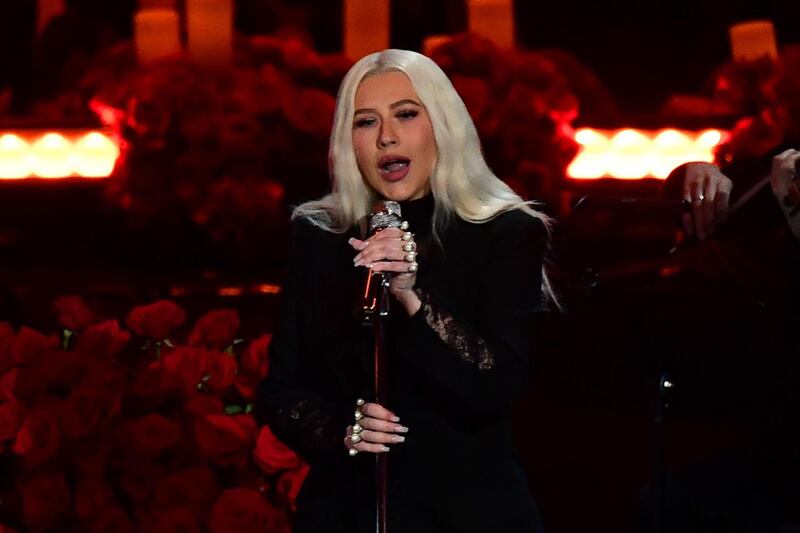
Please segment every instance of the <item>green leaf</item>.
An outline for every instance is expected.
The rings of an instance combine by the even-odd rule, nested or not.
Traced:
[[[247,415],[248,414],[252,412],[254,408],[254,404],[252,403],[248,403],[245,407],[244,411]]]
[[[224,412],[229,415],[233,415],[242,413],[243,411],[246,412],[241,406],[235,405],[229,405],[224,408]]]

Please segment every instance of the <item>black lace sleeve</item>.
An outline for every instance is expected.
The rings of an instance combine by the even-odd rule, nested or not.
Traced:
[[[491,415],[509,407],[514,397],[525,386],[533,316],[542,309],[542,263],[548,235],[541,221],[521,213],[510,213],[498,219],[493,241],[484,248],[489,258],[484,274],[486,281],[480,295],[476,293],[479,308],[478,319],[470,322],[462,320],[452,304],[438,292],[436,286],[418,287],[415,291],[422,302],[420,309],[410,320],[410,328],[404,352],[419,369],[448,390],[465,408],[478,415]]]

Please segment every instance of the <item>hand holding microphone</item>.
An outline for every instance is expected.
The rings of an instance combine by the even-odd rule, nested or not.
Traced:
[[[396,209],[396,220],[387,223],[373,214],[370,220],[370,227],[375,230],[370,237],[365,240],[352,238],[347,242],[358,252],[353,261],[355,266],[364,266],[370,269],[371,274],[383,272],[392,273],[389,288],[390,293],[398,299],[412,315],[419,308],[415,303],[419,301],[412,291],[415,285],[418,266],[416,259],[417,247],[407,222],[399,222],[399,205]],[[376,220],[381,224],[374,224]],[[389,204],[394,202],[385,202]]]

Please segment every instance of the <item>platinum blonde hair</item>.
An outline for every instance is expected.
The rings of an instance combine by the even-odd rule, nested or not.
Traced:
[[[366,182],[358,167],[352,140],[355,94],[364,78],[388,72],[400,71],[408,77],[421,103],[426,109],[431,122],[439,156],[429,180],[434,199],[433,234],[439,240],[440,230],[453,215],[474,223],[487,222],[505,211],[519,209],[542,221],[549,230],[550,218],[535,209],[535,202],[525,201],[491,171],[484,159],[477,130],[465,105],[447,76],[435,62],[423,55],[412,51],[389,49],[365,56],[350,68],[340,85],[329,146],[329,170],[332,181],[332,192],[318,200],[307,202],[294,209],[292,218],[302,217],[325,231],[343,233],[364,221],[379,198]],[[547,277],[543,277],[545,292],[552,297]]]

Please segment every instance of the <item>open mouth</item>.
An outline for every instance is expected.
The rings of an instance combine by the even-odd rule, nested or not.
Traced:
[[[397,156],[391,156],[380,159],[379,167],[382,173],[386,174],[390,174],[398,172],[408,168],[410,161],[408,158]]]

